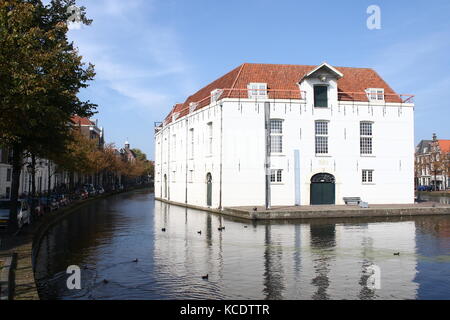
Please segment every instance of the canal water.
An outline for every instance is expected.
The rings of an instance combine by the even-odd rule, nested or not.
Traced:
[[[37,255],[36,272],[39,293],[42,299],[450,299],[450,217],[419,217],[413,218],[325,220],[253,223],[165,204],[154,200],[154,195],[144,190],[115,196],[89,204],[78,213],[73,214],[51,229],[43,239]],[[81,268],[81,290],[68,290],[66,269],[73,264]],[[208,280],[201,279],[208,274]]]

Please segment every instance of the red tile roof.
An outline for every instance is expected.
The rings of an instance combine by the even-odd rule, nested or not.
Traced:
[[[77,125],[89,125],[87,126],[96,125],[90,119],[77,116],[73,116],[71,120],[73,120],[71,121]]]
[[[442,151],[440,152],[449,153],[450,151],[450,140],[438,140],[440,150]]]
[[[299,81],[309,72],[315,69],[318,66],[270,64],[262,64],[244,63],[208,85],[189,97],[181,106],[178,103],[179,118],[189,114],[189,107],[191,103],[199,103],[195,110],[197,110],[209,104],[209,98],[212,91],[216,89],[235,89],[224,92],[223,97],[247,98],[247,85],[252,82],[267,83],[269,98],[276,98],[299,99],[301,94],[298,85]],[[385,102],[402,102],[401,98],[373,69],[363,68],[336,67],[336,69],[344,75],[338,82],[339,101],[368,101],[365,91],[368,88],[383,88],[386,96]],[[171,116],[173,109],[166,119],[168,124],[172,121]],[[292,90],[282,92],[277,90]]]

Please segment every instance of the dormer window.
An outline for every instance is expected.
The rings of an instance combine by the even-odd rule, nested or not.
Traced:
[[[384,101],[384,89],[382,88],[368,88],[366,91],[369,101]]]
[[[223,90],[221,89],[216,89],[211,92],[211,103],[217,102],[220,98],[223,92]]]
[[[328,108],[328,87],[325,85],[315,85],[314,88],[314,106],[317,108]]]
[[[191,102],[189,105],[189,112],[191,113],[195,111],[198,106],[198,103]]]
[[[262,99],[266,99],[267,97],[267,83],[250,83],[248,84],[249,94],[249,98]]]

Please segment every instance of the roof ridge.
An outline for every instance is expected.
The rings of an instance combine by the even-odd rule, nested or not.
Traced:
[[[304,64],[306,65],[298,64],[287,64],[267,63],[260,63],[246,62],[248,63],[243,63],[244,66],[244,64],[249,65],[258,65],[277,66],[285,66],[304,67],[316,67],[322,64],[312,65]],[[372,68],[366,67],[355,67],[341,66],[337,66],[327,62],[326,63],[336,68],[354,69],[371,70],[376,71]]]

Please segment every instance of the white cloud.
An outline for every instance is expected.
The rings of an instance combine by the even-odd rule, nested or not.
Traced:
[[[186,87],[193,87],[185,84],[193,81],[187,74],[190,68],[183,57],[179,39],[176,30],[166,26],[162,26],[151,23],[151,16],[154,10],[151,1],[135,0],[130,1],[114,0],[101,0],[101,1],[81,3],[86,5],[88,17],[92,17],[94,21],[92,25],[79,32],[72,33],[74,40],[86,62],[92,62],[95,66],[97,74],[96,78],[121,95],[130,99],[128,107],[139,107],[142,111],[150,108],[169,109],[179,95],[184,93]],[[181,81],[169,81],[170,77],[190,79]],[[170,88],[162,84],[170,82]]]

